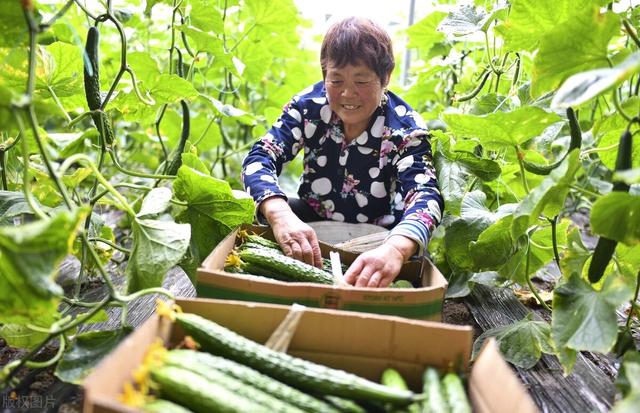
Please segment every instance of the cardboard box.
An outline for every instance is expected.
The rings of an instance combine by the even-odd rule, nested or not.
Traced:
[[[468,327],[343,311],[316,309],[307,309],[302,315],[296,331],[289,345],[289,354],[351,372],[378,382],[384,368],[393,367],[400,372],[414,390],[419,390],[424,366],[433,366],[444,369],[458,365],[463,372],[468,367],[472,344],[472,329]],[[124,383],[131,380],[131,374],[141,362],[148,346],[160,336],[169,346],[183,338],[183,332],[167,320],[160,320],[154,315],[128,337],[110,354],[104,359],[85,381],[84,413],[134,412],[118,401]],[[474,411],[482,413],[537,412],[537,408],[511,369],[500,355],[494,342],[489,340],[473,365],[469,379],[469,395]],[[264,343],[286,316],[291,307],[286,306],[221,300],[194,299],[177,301],[184,311],[195,313],[210,319],[255,341]]]
[[[311,307],[328,308],[399,316],[414,319],[440,321],[444,296],[447,286],[447,280],[430,261],[426,260],[424,266],[419,262],[410,262],[403,265],[398,279],[406,279],[422,287],[413,289],[344,287],[309,283],[291,283],[248,275],[229,273],[223,270],[225,260],[231,250],[238,243],[237,236],[240,229],[247,230],[261,234],[266,238],[273,240],[273,235],[267,227],[245,225],[229,234],[212,252],[203,263],[197,274],[196,290],[198,297],[247,301],[289,305],[296,303]],[[338,251],[343,263],[351,264],[358,255],[320,242],[323,257],[328,258],[330,251]]]

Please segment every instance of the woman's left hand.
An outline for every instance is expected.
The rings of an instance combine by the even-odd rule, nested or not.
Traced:
[[[403,236],[392,236],[386,242],[374,249],[360,254],[357,259],[353,262],[345,274],[344,279],[347,283],[358,287],[381,288],[387,287],[397,276],[403,264],[417,249],[417,244],[412,240]]]

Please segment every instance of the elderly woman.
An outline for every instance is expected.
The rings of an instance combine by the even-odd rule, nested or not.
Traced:
[[[366,287],[386,287],[396,278],[403,262],[416,253],[424,255],[432,232],[441,219],[443,200],[439,192],[432,162],[431,148],[424,122],[408,104],[386,89],[395,64],[389,34],[370,20],[351,17],[331,26],[322,43],[320,61],[324,80],[300,92],[285,106],[282,114],[267,134],[256,143],[244,160],[242,177],[246,190],[254,199],[260,212],[271,225],[276,239],[286,254],[313,265],[321,267],[321,256],[316,233],[305,222],[328,220],[377,224],[391,229],[384,242],[378,247],[360,255],[345,273],[345,280],[352,285]],[[298,193],[300,199],[288,199],[276,182],[284,164],[292,159],[304,148],[304,170]]]

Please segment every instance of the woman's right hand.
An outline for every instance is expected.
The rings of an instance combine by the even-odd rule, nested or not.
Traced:
[[[286,255],[322,269],[322,257],[316,233],[310,226],[299,219],[291,209],[286,200],[280,197],[273,197],[263,201],[260,205],[260,210],[267,220],[272,228],[276,240]]]

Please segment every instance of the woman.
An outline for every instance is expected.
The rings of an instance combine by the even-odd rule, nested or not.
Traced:
[[[260,212],[271,225],[276,239],[286,254],[313,265],[321,267],[321,255],[316,234],[305,222],[328,219],[349,222],[367,222],[392,228],[381,246],[360,255],[345,273],[345,281],[359,287],[386,287],[396,278],[403,262],[416,253],[425,254],[430,235],[440,220],[444,204],[436,183],[427,129],[419,115],[397,96],[386,90],[394,65],[391,39],[385,31],[370,20],[351,17],[331,26],[322,43],[320,61],[324,80],[304,90],[285,106],[282,114],[270,130],[251,150],[244,161],[242,177],[246,190],[254,199]],[[300,199],[288,199],[276,183],[283,164],[291,160],[304,148],[304,171],[298,192]]]

